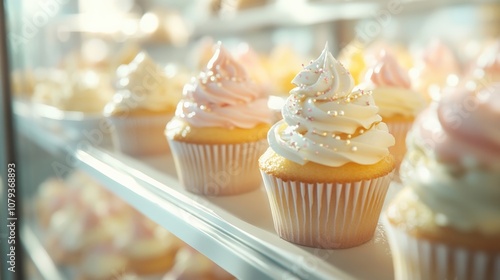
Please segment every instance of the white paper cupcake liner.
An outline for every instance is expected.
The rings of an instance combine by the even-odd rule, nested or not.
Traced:
[[[269,200],[275,229],[280,237],[293,243],[313,247],[334,249],[335,248],[347,248],[356,246],[366,242],[372,238],[377,225],[382,206],[393,175],[393,171],[385,176],[368,180],[346,183],[308,183],[292,181],[285,181],[261,171]]]
[[[121,118],[119,117],[109,117],[108,120],[114,128],[112,136],[113,142],[116,149],[126,154],[134,156],[143,156],[159,154],[164,154],[169,151],[169,147],[167,141],[165,141],[164,132],[166,124],[173,117],[172,113],[168,115],[154,116],[130,116]]]
[[[500,252],[494,253],[477,250],[470,250],[466,248],[453,247],[443,243],[431,242],[424,239],[419,239],[412,236],[403,231],[389,225],[385,218],[384,224],[386,224],[390,247],[392,253],[395,272],[395,279],[400,280],[413,280],[454,279],[461,280],[465,279],[484,280],[491,280],[500,279]]]
[[[406,137],[408,132],[411,128],[414,122],[386,122],[390,133],[394,136],[395,140],[395,145],[389,148],[390,152],[394,157],[396,162],[396,166],[399,166],[406,152]]]
[[[247,192],[259,188],[262,183],[258,168],[258,159],[268,146],[266,138],[260,141],[237,144],[217,144],[215,145],[186,143],[169,139],[169,142],[180,182],[188,191],[199,194],[214,196],[232,195]]]

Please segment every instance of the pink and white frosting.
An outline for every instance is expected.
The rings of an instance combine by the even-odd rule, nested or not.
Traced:
[[[487,46],[482,52],[477,59],[473,67],[472,74],[472,79],[476,80],[483,79],[485,83],[494,82],[500,82],[500,39]]]
[[[236,127],[248,129],[262,123],[271,123],[272,119],[272,111],[267,107],[268,97],[260,87],[250,79],[242,65],[234,59],[228,51],[220,44],[219,44],[205,71],[200,73],[198,77],[193,78],[190,83],[186,84],[183,90],[183,99],[179,102],[176,112],[176,117],[183,120],[196,127],[217,127],[232,128]]]
[[[422,95],[411,88],[411,82],[407,71],[402,68],[393,55],[384,50],[375,62],[373,66],[368,69],[363,84],[359,87],[365,90],[372,90],[376,105],[380,108],[380,115],[383,117],[403,116],[408,117],[415,117],[426,105],[426,101]]]
[[[439,40],[433,40],[422,52],[416,62],[415,67],[410,70],[410,75],[415,89],[425,94],[429,94],[433,98],[437,98],[439,88],[447,86],[447,80],[450,75],[459,75],[461,72],[461,67],[457,57],[451,49],[446,44]]]
[[[439,104],[434,105],[423,113],[417,120],[413,129],[407,139],[408,151],[406,159],[402,166],[403,182],[412,188],[413,192],[436,214],[436,221],[439,225],[452,227],[466,231],[478,231],[485,234],[500,234],[500,161],[500,126],[498,122],[500,118],[500,82],[486,86],[477,91],[472,91],[461,89],[445,95]]]
[[[377,114],[378,109],[369,91],[353,91],[353,78],[348,72],[332,55],[326,46],[319,57],[303,68],[292,81],[296,86],[290,93],[282,110],[283,119],[274,125],[270,130],[268,136],[269,145],[276,153],[298,164],[304,164],[310,161],[328,166],[337,167],[350,162],[367,165],[376,163],[389,154],[388,148],[394,144],[394,138],[388,131],[387,125],[381,121],[381,116]]]

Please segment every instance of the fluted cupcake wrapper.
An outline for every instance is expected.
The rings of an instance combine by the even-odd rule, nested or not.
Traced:
[[[112,137],[115,148],[124,153],[134,156],[143,156],[168,153],[169,149],[168,143],[165,141],[164,132],[166,124],[173,116],[172,114],[165,114],[167,115],[155,116],[131,116],[122,118],[120,117],[109,117],[108,120],[114,128]]]
[[[181,183],[188,191],[199,194],[214,196],[234,195],[244,193],[259,188],[262,183],[258,168],[258,159],[268,146],[266,138],[260,141],[235,144],[196,144],[177,141],[169,139],[169,143],[171,148],[178,176]]]
[[[398,168],[405,155],[406,151],[406,137],[408,132],[411,128],[414,122],[392,122],[388,121],[390,122],[386,122],[390,133],[394,136],[395,140],[395,145],[389,148],[391,154],[395,157],[396,165]]]
[[[382,177],[361,181],[345,183],[309,183],[293,181],[286,181],[261,171],[269,200],[275,229],[280,237],[290,242],[311,247],[334,249],[354,247],[370,240],[373,236],[388,188],[392,178],[393,172]]]
[[[416,238],[399,229],[395,228],[385,221],[389,240],[390,247],[392,252],[395,272],[395,279],[400,280],[417,280],[450,279],[463,280],[461,279],[487,280],[500,279],[500,252],[495,253],[452,246],[444,243],[432,242],[428,240]]]

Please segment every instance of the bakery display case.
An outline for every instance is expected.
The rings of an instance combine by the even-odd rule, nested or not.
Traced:
[[[291,82],[299,72],[325,48],[347,68],[356,86],[361,85],[381,52],[390,50],[427,105],[440,98],[440,92],[446,87],[465,83],[463,77],[477,73],[482,57],[498,56],[500,35],[500,4],[495,1],[401,1],[393,0],[347,1],[319,0],[215,1],[207,0],[179,1],[132,0],[116,1],[31,0],[23,1],[6,0],[0,3],[0,39],[2,114],[1,190],[2,220],[10,222],[8,214],[15,203],[16,230],[2,229],[1,279],[166,279],[307,279],[394,279],[393,259],[382,214],[369,241],[347,249],[316,248],[298,245],[281,238],[276,231],[268,194],[261,181],[249,192],[220,196],[215,187],[202,194],[184,188],[185,182],[194,177],[197,161],[181,177],[163,130],[174,114],[185,85],[204,74],[220,44],[270,96],[266,104],[273,113],[273,122],[279,121],[286,97],[295,86]],[[230,164],[202,180],[227,181],[242,172]],[[381,203],[382,212],[403,186],[396,172]],[[16,272],[9,271],[10,233],[16,236]],[[15,201],[9,199],[9,173],[15,175]],[[146,257],[160,250],[163,254],[160,261]],[[149,98],[168,91],[168,100]],[[123,123],[122,104],[127,106],[127,122]],[[151,107],[161,107],[153,114],[147,110]],[[493,73],[484,79],[496,80]]]

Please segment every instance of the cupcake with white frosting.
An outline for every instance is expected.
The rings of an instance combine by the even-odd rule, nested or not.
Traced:
[[[129,155],[138,156],[158,154],[169,152],[169,148],[164,139],[163,132],[165,124],[172,118],[179,98],[178,92],[170,92],[169,81],[164,70],[153,61],[146,52],[140,52],[130,64],[120,66],[117,70],[118,81],[116,87],[117,88],[112,100],[104,107],[104,115],[115,129],[113,139],[117,149]]]
[[[496,83],[475,91],[463,89],[457,89],[442,98],[439,103],[427,110],[417,119],[413,128],[408,136],[408,152],[401,166],[401,177],[405,187],[390,204],[386,212],[389,242],[393,256],[396,279],[500,279],[500,127],[498,123],[500,116],[500,84]]]
[[[268,139],[270,147],[258,160],[271,207],[275,229],[280,237],[291,242],[307,246],[323,248],[346,248],[359,245],[371,239],[374,233],[385,196],[395,168],[394,158],[389,152],[389,147],[394,144],[394,138],[388,131],[387,125],[383,123],[370,91],[353,91],[353,78],[348,72],[332,55],[326,46],[319,58],[303,68],[292,81],[296,86],[291,92],[282,111],[283,118],[270,129]]]

